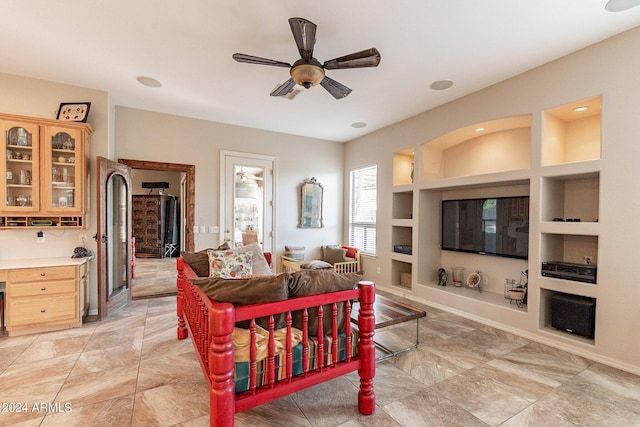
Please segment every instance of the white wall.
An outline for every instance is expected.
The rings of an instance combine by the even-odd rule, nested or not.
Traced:
[[[391,287],[391,233],[392,169],[393,153],[410,148],[418,148],[421,144],[453,130],[479,122],[525,114],[533,114],[531,168],[537,174],[542,161],[538,147],[542,138],[541,119],[543,110],[602,94],[602,137],[600,187],[600,203],[597,318],[595,344],[582,344],[574,340],[560,338],[539,330],[537,296],[526,314],[513,315],[508,311],[474,305],[474,317],[559,347],[566,348],[640,374],[640,341],[635,336],[640,320],[640,272],[636,267],[637,257],[640,252],[640,226],[636,220],[640,215],[640,200],[637,183],[640,179],[640,173],[637,165],[640,160],[640,124],[636,104],[640,98],[640,81],[637,77],[640,67],[640,27],[498,84],[459,99],[348,143],[346,148],[345,171],[366,164],[377,163],[379,172],[378,257],[363,259],[366,278],[375,281],[379,287],[402,293]],[[510,260],[503,263],[485,262],[480,255],[462,255],[466,264],[486,265],[496,277],[501,269],[514,270]],[[407,291],[407,296],[431,303],[442,297],[432,288]],[[467,301],[459,298],[446,303],[451,310],[467,310]],[[438,261],[449,263],[460,262],[455,256],[448,254]],[[540,251],[539,241],[529,247]],[[539,271],[539,266],[530,266],[531,271]],[[538,275],[530,273],[530,282]],[[532,188],[532,194],[540,190]]]

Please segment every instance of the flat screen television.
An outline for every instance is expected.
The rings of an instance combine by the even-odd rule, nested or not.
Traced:
[[[528,259],[529,227],[529,196],[519,196],[517,197],[483,198],[476,199],[446,200],[442,201],[441,249],[446,250],[491,255],[522,259]]]

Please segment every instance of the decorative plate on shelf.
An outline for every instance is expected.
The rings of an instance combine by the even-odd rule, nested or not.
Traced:
[[[77,103],[61,103],[60,106],[57,117],[58,120],[64,121],[83,122],[87,121],[89,111],[91,103],[89,102],[79,102]]]
[[[479,285],[481,281],[481,276],[477,273],[471,273],[467,278],[467,286],[471,287],[475,287]]]

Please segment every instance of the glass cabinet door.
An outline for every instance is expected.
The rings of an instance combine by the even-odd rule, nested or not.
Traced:
[[[7,212],[31,212],[38,209],[39,152],[38,148],[39,138],[39,127],[33,124],[7,121],[0,121],[0,126],[6,139],[2,145],[2,160],[0,164],[0,171],[6,185],[0,187],[0,208]]]
[[[82,136],[77,130],[73,129],[51,127],[45,136],[46,148],[46,157],[44,184],[46,198],[43,194],[46,209],[50,211],[71,212],[80,212],[81,196],[79,192],[81,176],[80,167],[82,151]]]

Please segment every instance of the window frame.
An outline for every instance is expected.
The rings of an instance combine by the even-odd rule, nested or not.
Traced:
[[[349,204],[348,227],[348,238],[349,246],[356,247],[363,254],[377,256],[377,204],[378,182],[377,164],[371,164],[362,167],[354,168],[349,171]],[[361,196],[363,190],[359,184],[356,189],[356,180],[358,173],[363,175],[358,181],[361,183],[366,177],[364,175],[373,173],[375,175],[373,180],[374,184],[371,189],[371,185],[365,189],[370,197],[366,201],[359,197],[356,202],[356,191]],[[365,206],[361,212],[355,212],[356,207],[355,203],[364,202]],[[354,221],[354,217],[359,215],[372,215],[372,220],[363,220],[361,217]],[[361,237],[359,242],[355,237],[356,231],[354,227],[360,230]],[[371,201],[371,193],[374,197]]]

